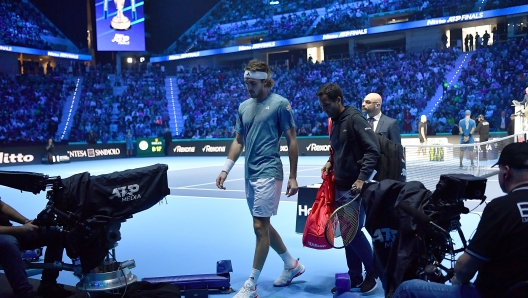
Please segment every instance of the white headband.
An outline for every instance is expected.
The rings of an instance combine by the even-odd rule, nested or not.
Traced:
[[[268,74],[266,72],[258,71],[254,71],[246,70],[244,73],[244,78],[255,79],[266,79],[268,78]]]

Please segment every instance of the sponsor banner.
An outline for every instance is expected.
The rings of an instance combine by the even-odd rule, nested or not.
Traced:
[[[54,162],[63,163],[73,161],[79,161],[94,160],[126,157],[126,143],[119,143],[115,144],[90,144],[66,145],[56,144],[53,154]],[[0,167],[5,166],[13,166],[31,164],[36,164],[47,163],[47,152],[45,149],[44,145],[40,146],[10,147],[0,148]]]
[[[33,164],[40,164],[41,160],[40,158],[42,154],[46,153],[45,147],[8,147],[0,148],[0,167],[5,166],[13,166]]]
[[[330,152],[330,148],[329,141],[328,137],[315,137],[311,138],[297,138],[299,149],[299,156],[328,156]]]
[[[207,140],[179,141],[173,141],[170,146],[169,155],[172,156],[227,156],[232,140],[217,140],[205,139]]]
[[[44,50],[22,47],[18,46],[4,45],[0,44],[0,51],[12,52],[19,53],[30,54],[42,56],[47,56],[59,58],[70,59],[76,60],[91,61],[92,59],[91,55],[64,52],[49,50]]]
[[[52,157],[52,161],[54,164],[57,163],[69,163],[70,161],[70,160],[69,156],[63,155],[53,155]],[[42,164],[48,164],[48,158],[47,154],[43,154],[41,157]]]
[[[246,51],[302,44],[352,37],[356,36],[382,33],[427,27],[435,25],[441,25],[498,17],[519,14],[528,12],[528,5],[523,5],[514,7],[457,15],[424,20],[415,21],[371,27],[367,28],[330,33],[314,36],[309,36],[290,39],[243,45],[233,46],[219,49],[215,49],[186,53],[155,57],[150,58],[151,63],[185,59]]]
[[[54,157],[58,159],[58,162],[69,162],[118,158],[126,158],[126,143],[116,143],[114,144],[82,144],[66,145],[56,144],[54,152]],[[217,140],[206,139],[208,140],[194,140],[190,141],[184,140],[170,142],[169,156],[223,156],[227,157],[232,140],[227,139]],[[47,153],[44,146],[28,146],[24,147],[10,147],[0,148],[0,166],[10,166],[26,164],[40,164],[47,161]],[[304,156],[327,156],[329,153],[328,137],[316,137],[310,138],[298,137],[299,155]],[[164,156],[163,150],[164,142],[162,138],[150,138],[148,144],[147,148],[142,156]],[[284,156],[288,156],[288,146],[285,138],[282,138],[280,144],[280,155]],[[137,156],[140,156],[139,149],[141,143],[139,138],[136,143],[138,147],[138,152]]]
[[[303,233],[307,218],[310,212],[316,197],[319,186],[317,185],[312,185],[310,186],[303,186],[299,187],[297,205],[295,217],[296,217],[296,225],[295,232],[301,234]]]
[[[126,157],[126,143],[117,143],[115,144],[90,144],[68,145],[60,145],[55,147],[55,154],[67,156],[72,162],[77,161],[95,160],[117,158],[122,158]]]
[[[232,140],[212,140],[208,139],[206,140],[195,140],[189,141],[185,140],[177,141],[173,141],[170,146],[169,155],[172,156],[225,156],[227,157]],[[329,154],[329,143],[327,137],[320,137],[308,138],[298,137],[297,140],[299,148],[299,155],[306,156],[325,156]],[[282,137],[280,144],[280,155],[284,156],[288,156],[288,148],[286,139]]]

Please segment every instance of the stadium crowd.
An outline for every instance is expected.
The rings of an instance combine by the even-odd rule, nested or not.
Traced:
[[[84,75],[83,87],[79,105],[74,117],[74,122],[69,137],[70,141],[88,141],[87,135],[92,131],[98,141],[105,143],[111,141],[122,141],[129,130],[134,137],[149,137],[162,135],[164,127],[168,125],[169,117],[165,95],[164,75],[159,68],[152,67],[147,70],[140,71],[136,70],[126,70],[117,79],[118,84],[113,83],[110,78],[113,72],[111,66],[108,65],[94,69]],[[114,84],[117,86],[121,85],[126,86],[121,94],[114,94]]]
[[[490,119],[491,129],[498,130],[500,125],[499,121],[501,112],[505,112],[508,116],[514,112],[511,106],[512,99],[521,100],[527,84],[526,79],[528,75],[528,43],[526,39],[510,39],[504,42],[497,43],[490,47],[481,47],[474,52],[468,65],[462,72],[456,85],[448,89],[441,105],[434,114],[433,123],[437,124],[436,130],[440,132],[450,131],[454,123],[452,120],[454,115],[455,120],[463,118],[464,110],[470,108],[474,116],[481,114],[485,115],[486,119]]]
[[[393,14],[402,15],[402,20],[411,21],[464,14],[480,11],[476,0],[461,1],[451,0],[440,0],[436,1],[422,0],[398,1],[354,1],[350,0],[328,1],[324,0],[312,1],[281,1],[278,6],[270,5],[268,1],[259,1],[251,2],[239,0],[224,0],[219,3],[176,42],[176,46],[168,53],[179,53],[231,46],[240,43],[235,41],[236,38],[245,38],[253,43],[277,40],[309,35],[317,35],[334,32],[364,28],[388,23],[386,15]],[[499,0],[492,2],[487,2],[486,7],[499,8],[521,5],[519,1],[513,0]]]
[[[334,82],[342,86],[345,98],[349,103],[358,106],[365,95],[371,92],[381,93],[384,99],[384,113],[403,122],[404,113],[407,109],[415,119],[434,94],[438,85],[443,82],[445,73],[453,68],[457,55],[455,51],[447,50],[439,52],[433,50],[420,53],[396,53],[392,52],[361,55],[348,59],[317,63],[305,63],[290,69],[284,65],[273,65],[275,85],[273,91],[284,96],[290,100],[296,119],[299,136],[326,135],[326,116],[322,113],[314,96],[317,89],[326,82]],[[240,75],[242,69],[235,67],[216,70],[207,69],[180,74],[178,78],[179,94],[186,132],[185,137],[199,138],[214,137],[232,137],[236,112],[235,108],[242,99],[247,97]],[[211,99],[204,102],[204,98]]]
[[[22,46],[43,49],[53,49],[51,44],[47,43],[41,36],[64,37],[42,14],[26,1],[18,0],[0,0],[0,29],[0,43],[15,46]]]
[[[326,116],[321,112],[314,95],[318,87],[327,82],[335,82],[343,87],[346,102],[358,107],[362,98],[370,92],[380,93],[384,100],[383,113],[398,120],[403,133],[417,132],[416,121],[439,86],[445,83],[445,74],[452,69],[459,51],[451,49],[439,51],[430,50],[419,53],[398,53],[391,51],[356,55],[350,59],[302,63],[295,66],[278,64],[272,65],[275,83],[273,91],[288,98],[293,108],[299,136],[327,135]],[[82,90],[68,141],[86,141],[89,132],[93,131],[100,142],[123,141],[128,130],[136,137],[161,136],[170,119],[164,84],[164,73],[154,66],[142,71],[129,70],[114,78],[111,66],[99,66],[84,72]],[[513,39],[476,50],[455,85],[445,88],[444,99],[429,119],[433,132],[451,132],[466,109],[470,108],[475,116],[483,113],[490,122],[492,130],[497,130],[501,112],[512,114],[511,100],[522,96],[526,83],[528,52],[526,39]],[[66,98],[74,88],[68,68],[58,66],[50,72],[21,75],[14,77],[2,75],[0,97],[7,107],[0,118],[0,139],[2,143],[39,142],[55,134]],[[198,67],[180,72],[177,79],[185,131],[178,138],[232,138],[234,134],[236,107],[247,95],[240,76],[242,69],[239,65],[214,69]],[[14,103],[22,103],[20,108]]]
[[[13,144],[40,143],[46,141],[49,137],[55,137],[62,114],[64,104],[66,97],[72,93],[75,88],[74,82],[67,74],[57,71],[46,74],[32,74],[18,75],[14,77],[0,73],[0,100],[2,103],[2,111],[0,115],[0,144]]]

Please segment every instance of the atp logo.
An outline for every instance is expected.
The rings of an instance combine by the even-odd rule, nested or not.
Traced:
[[[116,43],[119,45],[130,45],[130,36],[122,34],[115,34],[114,37],[111,42]]]
[[[122,200],[122,202],[136,200],[141,198],[141,194],[136,194],[139,190],[139,185],[137,184],[133,184],[131,185],[119,187],[113,189],[112,194],[109,198],[111,200],[117,198]]]
[[[379,242],[384,243],[385,248],[386,247],[392,247],[394,240],[395,242],[396,235],[398,231],[397,230],[393,230],[389,228],[382,228],[375,230],[375,231],[372,236],[372,242]]]

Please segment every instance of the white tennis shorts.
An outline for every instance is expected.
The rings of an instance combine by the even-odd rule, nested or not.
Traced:
[[[260,178],[258,179],[246,179],[245,182],[246,196],[249,209],[252,215],[256,217],[270,217],[277,214],[280,198],[283,180],[272,178]]]

